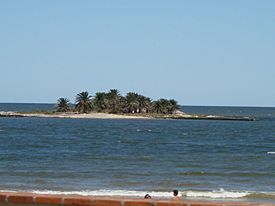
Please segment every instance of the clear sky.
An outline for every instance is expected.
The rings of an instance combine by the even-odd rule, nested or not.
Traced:
[[[107,91],[111,88],[117,88],[123,95],[129,91],[134,91],[156,99],[163,97],[176,99],[181,105],[217,105],[240,106],[275,106],[275,0],[256,1],[252,0],[191,0],[187,1],[181,0],[138,0],[134,1],[110,0],[87,1],[51,0],[0,0],[0,102],[33,102],[54,103],[60,97],[66,97],[73,101],[77,92],[88,91],[92,94],[98,91]]]

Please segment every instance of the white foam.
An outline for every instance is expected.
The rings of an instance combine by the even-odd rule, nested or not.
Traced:
[[[70,191],[62,191],[42,190],[13,191],[9,190],[10,191],[5,190],[1,191],[0,189],[0,192],[28,192],[38,194],[45,194],[64,195],[73,195],[92,196],[109,196],[128,197],[141,197],[143,198],[147,193],[151,195],[152,197],[161,198],[171,198],[172,196],[172,192],[162,192],[148,191],[144,191],[124,190],[90,190]]]
[[[241,198],[246,196],[250,194],[249,192],[230,191],[225,191],[224,189],[221,189],[217,191],[186,191],[182,193],[183,195],[183,196],[195,198],[204,198],[219,199],[236,198]]]
[[[146,191],[124,190],[107,190],[104,189],[100,190],[91,190],[69,191],[63,191],[41,190],[34,190],[14,191],[0,190],[0,192],[27,192],[39,194],[43,194],[66,195],[71,195],[94,196],[106,196],[113,197],[111,196],[120,197],[139,197],[143,198],[147,193],[151,195],[154,198],[162,198],[166,199],[172,198],[172,192],[166,192]],[[250,192],[232,191],[226,191],[223,189],[219,189],[221,190],[213,191],[183,191],[179,192],[183,197],[192,199],[193,198],[197,199],[201,198],[212,199],[233,199],[242,198],[250,195],[255,193]]]

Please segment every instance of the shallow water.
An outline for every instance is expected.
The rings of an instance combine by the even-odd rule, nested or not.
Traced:
[[[183,107],[187,113],[194,113],[254,116],[258,119],[252,122],[234,121],[182,120],[133,120],[66,119],[44,118],[0,118],[0,190],[23,190],[53,193],[70,192],[91,195],[101,195],[112,194],[117,195],[142,196],[149,191],[153,196],[167,197],[171,196],[170,191],[176,188],[189,198],[198,198],[250,200],[262,199],[268,201],[275,201],[275,153],[275,108],[206,107]],[[5,110],[6,106],[0,105],[1,110]],[[13,108],[21,107],[13,104]],[[35,105],[36,110],[39,109],[39,105]]]

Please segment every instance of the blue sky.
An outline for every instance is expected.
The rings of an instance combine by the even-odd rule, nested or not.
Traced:
[[[111,88],[117,88],[123,94],[129,91],[134,91],[156,99],[163,97],[176,99],[180,104],[187,105],[267,106],[275,106],[275,1],[231,0],[226,1],[220,0],[168,1],[154,0],[124,1],[105,1],[33,0],[16,0],[6,1],[2,0],[0,4],[0,102],[55,102],[60,97],[66,97],[73,101],[76,94],[86,90],[93,94],[98,91],[107,91]]]

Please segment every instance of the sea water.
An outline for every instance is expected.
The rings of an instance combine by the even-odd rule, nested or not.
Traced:
[[[47,118],[0,118],[0,191],[30,191],[38,193],[63,194],[104,195],[143,197],[147,192],[154,198],[170,198],[172,189],[178,189],[186,199],[233,200],[243,201],[264,201],[275,202],[275,108],[231,107],[193,107],[187,106],[182,108],[186,113],[252,116],[256,117],[257,121],[225,121],[203,120],[152,120],[122,119],[118,120],[110,119],[69,119]],[[0,111],[19,111],[46,110],[51,108],[55,105],[23,104],[0,104]]]

